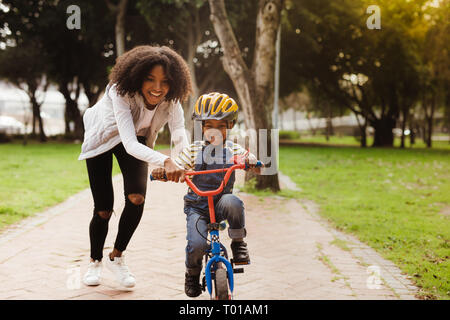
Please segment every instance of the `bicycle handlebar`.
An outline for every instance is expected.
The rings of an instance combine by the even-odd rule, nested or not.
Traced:
[[[223,189],[226,184],[227,184],[232,172],[237,169],[242,169],[246,170],[250,168],[246,163],[236,164],[228,168],[199,171],[193,171],[184,173],[187,176],[191,176],[203,174],[207,174],[227,171],[222,182],[218,189],[214,190],[204,191],[199,190],[192,181],[188,177],[185,181],[193,191],[197,194],[201,196],[213,196],[219,194]],[[262,167],[261,161],[257,161],[255,167]],[[152,181],[157,180],[150,174],[150,180]],[[164,179],[167,179],[167,177],[164,173]]]

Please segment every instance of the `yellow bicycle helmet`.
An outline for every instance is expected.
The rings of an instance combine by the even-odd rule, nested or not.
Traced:
[[[213,93],[204,94],[199,97],[195,104],[192,119],[201,121],[208,120],[226,120],[235,123],[237,119],[238,111],[238,106],[234,99],[225,94],[215,92],[211,92]]]

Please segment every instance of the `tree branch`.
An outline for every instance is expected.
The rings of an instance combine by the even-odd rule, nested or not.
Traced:
[[[235,36],[226,14],[224,0],[209,0],[211,12],[210,19],[213,25],[216,34],[223,49],[224,53],[222,63],[225,71],[231,79],[236,90],[241,104],[242,104],[245,118],[245,123],[247,128],[255,128],[257,127],[253,110],[254,82],[246,64],[243,59],[242,54]]]
[[[115,12],[118,8],[118,6],[114,4],[109,0],[105,0],[106,3],[108,8],[113,12]]]
[[[216,35],[217,35],[224,51],[224,56],[227,57],[223,60],[225,69],[230,75],[241,76],[248,72],[248,68],[243,59],[241,51],[231,26],[228,20],[225,8],[224,0],[209,0],[211,11],[210,19],[214,27]]]

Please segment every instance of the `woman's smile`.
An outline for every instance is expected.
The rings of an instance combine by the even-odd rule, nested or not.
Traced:
[[[158,97],[163,93],[160,92],[158,93],[150,91],[150,94],[156,97]]]

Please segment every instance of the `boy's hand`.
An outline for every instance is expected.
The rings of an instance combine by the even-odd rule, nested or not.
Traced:
[[[164,178],[165,173],[165,169],[163,168],[157,168],[153,170],[152,171],[151,175],[152,175],[154,179],[166,182],[168,180]]]
[[[255,168],[256,165],[258,160],[257,159],[254,155],[250,154],[248,154],[245,159],[245,162],[249,168]]]
[[[261,163],[261,167],[257,167],[256,166],[257,162],[258,162],[257,158],[253,155],[252,154],[248,154],[245,160],[247,167],[248,165],[249,170],[255,173],[260,174],[261,170],[261,168],[262,167],[265,165]]]
[[[168,181],[179,182],[184,182],[185,180],[185,173],[184,175],[185,170],[184,169],[179,167],[171,158],[167,158],[164,163],[164,167],[167,178]]]

